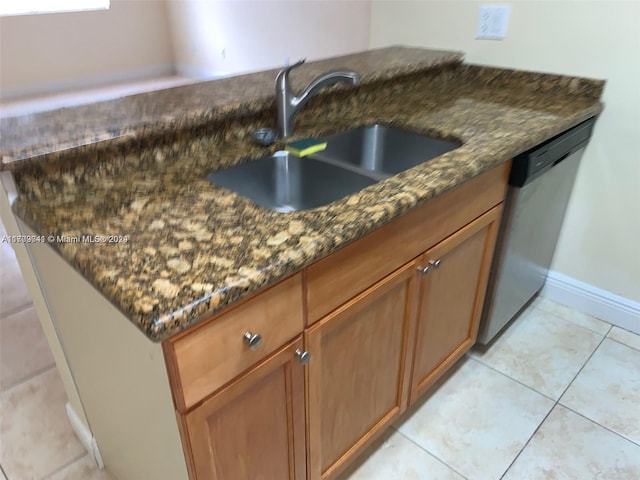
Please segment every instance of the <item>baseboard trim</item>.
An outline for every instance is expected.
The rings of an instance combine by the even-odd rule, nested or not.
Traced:
[[[66,411],[72,428],[81,443],[85,448],[92,458],[93,460],[100,470],[104,469],[104,464],[96,441],[87,427],[80,419],[74,410],[70,403],[66,403]]]
[[[640,302],[635,301],[612,293],[555,271],[549,271],[545,286],[542,291],[541,295],[546,298],[565,305],[584,313],[606,321],[621,328],[640,334]]]

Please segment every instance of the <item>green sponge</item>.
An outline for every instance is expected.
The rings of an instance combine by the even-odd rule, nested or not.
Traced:
[[[297,140],[289,143],[285,146],[285,150],[297,156],[302,157],[310,155],[317,152],[322,151],[326,148],[328,142],[317,139],[317,138],[310,137],[303,139]]]

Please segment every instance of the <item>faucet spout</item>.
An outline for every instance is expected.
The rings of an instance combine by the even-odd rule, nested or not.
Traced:
[[[344,82],[348,83],[352,85],[357,85],[359,81],[359,77],[356,72],[344,70],[338,70],[334,71],[328,72],[313,80],[303,91],[299,96],[292,99],[298,109],[302,107],[308,100],[311,97],[319,90],[326,87],[329,87],[337,83]]]
[[[275,97],[278,113],[278,122],[281,135],[285,138],[292,135],[295,118],[298,112],[310,98],[323,88],[331,86],[337,83],[344,82],[354,85],[358,84],[360,80],[359,76],[356,72],[347,70],[338,70],[327,72],[319,76],[310,83],[302,92],[298,97],[294,96],[292,92],[288,75],[292,69],[301,65],[306,61],[304,59],[291,66],[286,67],[279,72],[276,78],[275,91]]]

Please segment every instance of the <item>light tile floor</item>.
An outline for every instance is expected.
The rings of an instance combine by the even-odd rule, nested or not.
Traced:
[[[438,389],[401,418],[367,459],[352,468],[342,480],[560,480],[640,480],[640,336],[540,298],[488,348],[475,347],[439,385]],[[9,245],[0,242],[0,480],[115,480],[110,474],[98,470],[71,431],[65,412],[66,396]]]

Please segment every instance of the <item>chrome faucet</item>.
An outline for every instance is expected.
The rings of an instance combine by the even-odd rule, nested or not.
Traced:
[[[330,86],[343,81],[356,86],[359,82],[359,75],[355,72],[347,70],[337,70],[328,72],[319,76],[308,85],[298,97],[294,96],[291,91],[290,82],[288,76],[290,71],[304,63],[306,59],[303,59],[294,64],[286,67],[278,73],[275,83],[275,99],[277,106],[278,124],[281,135],[285,138],[292,135],[296,115],[302,107],[315,93],[322,88]]]

